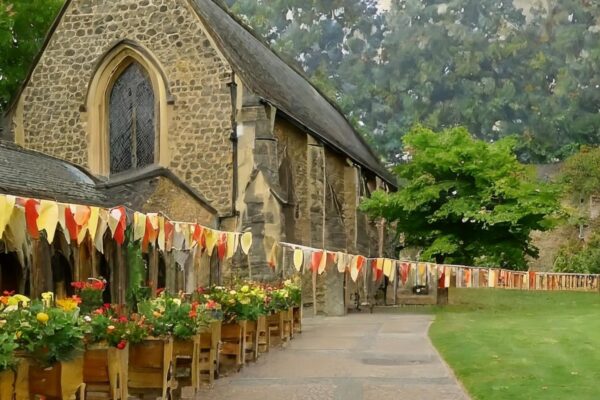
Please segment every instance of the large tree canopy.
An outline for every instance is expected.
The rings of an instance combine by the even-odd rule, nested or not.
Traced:
[[[60,0],[0,0],[0,114],[1,114],[25,77],[35,56],[42,44],[46,33],[64,1]]]
[[[293,59],[317,86],[338,103],[351,121],[390,163],[397,163],[402,152],[402,137],[416,122],[438,131],[461,124],[482,139],[495,140],[515,133],[521,138],[517,152],[522,161],[541,162],[564,158],[581,144],[600,144],[600,5],[597,1],[561,0],[531,1],[532,9],[524,11],[515,6],[513,0],[392,0],[390,11],[381,11],[376,0],[223,0],[287,59]],[[15,93],[63,0],[0,0],[0,112]]]
[[[516,269],[526,268],[526,256],[537,257],[537,249],[531,244],[530,231],[549,229],[560,210],[556,187],[537,181],[534,171],[518,162],[513,152],[515,141],[510,137],[494,143],[489,143],[475,139],[463,128],[454,128],[438,133],[419,126],[405,136],[405,162],[395,168],[401,184],[398,191],[394,193],[376,192],[362,204],[362,209],[375,217],[382,217],[396,225],[406,245],[422,248],[421,259],[486,266],[497,266]]]

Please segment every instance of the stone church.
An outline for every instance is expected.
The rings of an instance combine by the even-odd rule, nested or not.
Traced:
[[[7,115],[9,126],[2,135],[15,144],[0,146],[0,159],[9,153],[17,159],[10,168],[23,168],[17,158],[39,156],[40,166],[49,163],[47,188],[40,187],[37,197],[124,206],[143,212],[161,212],[173,220],[194,221],[217,229],[252,232],[255,240],[251,258],[256,277],[268,279],[271,273],[265,258],[275,240],[369,256],[381,256],[384,238],[383,229],[357,210],[361,199],[377,189],[392,190],[396,182],[334,104],[322,95],[301,73],[285,62],[216,0],[67,0]],[[336,270],[319,275],[319,300],[331,315],[345,312],[343,301],[344,279]],[[59,179],[85,181],[86,195],[52,182],[54,172],[70,170]],[[24,183],[16,184],[11,194],[21,194]],[[244,275],[244,263],[229,269]]]

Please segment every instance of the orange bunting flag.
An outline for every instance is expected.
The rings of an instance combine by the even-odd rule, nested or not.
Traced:
[[[227,249],[227,233],[225,232],[220,232],[218,236],[217,247],[217,253],[219,260],[223,261],[226,255]]]
[[[73,209],[70,207],[65,207],[65,224],[67,228],[70,240],[73,241],[77,240],[78,232],[79,229],[75,220],[74,215]]]
[[[320,275],[325,271],[327,264],[327,263],[330,258],[330,254],[333,255],[335,254],[333,253],[328,253],[327,251],[323,251],[323,254],[320,261],[318,268],[318,274]]]
[[[76,224],[80,227],[84,226],[88,221],[90,217],[91,211],[89,207],[81,205],[71,205],[71,210],[73,211]]]
[[[273,269],[276,269],[277,265],[278,255],[278,243],[274,241],[271,251],[269,255],[268,262],[269,266]]]
[[[192,240],[203,249],[206,247],[204,237],[204,228],[197,224],[195,224],[193,229]]]
[[[109,211],[109,219],[108,224],[111,231],[113,235],[113,239],[120,245],[124,244],[125,236],[126,224],[127,220],[125,208],[122,206],[114,208]],[[114,223],[116,219],[116,224]]]
[[[314,251],[311,256],[311,269],[313,272],[317,272],[322,261],[323,255],[324,257],[323,251]]]
[[[165,233],[165,248],[167,252],[171,251],[173,245],[174,231],[174,226],[172,222],[168,220],[165,220],[165,227],[164,225]]]
[[[357,255],[357,268],[359,272],[361,271],[363,267],[366,262],[366,258],[363,256],[359,255],[358,257]]]
[[[39,239],[39,233],[37,225],[37,220],[39,215],[37,209],[38,205],[38,201],[34,199],[28,199],[25,203],[25,212],[27,228],[29,235],[34,239]]]

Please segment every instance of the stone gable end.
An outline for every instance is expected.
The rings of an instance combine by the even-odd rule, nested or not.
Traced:
[[[203,195],[222,214],[230,213],[233,172],[231,135],[232,127],[232,110],[230,84],[233,78],[232,69],[215,48],[188,0],[73,0],[67,7],[18,102],[13,118],[13,133],[18,143],[27,148],[42,152],[88,168],[88,114],[85,108],[89,85],[103,56],[120,41],[128,40],[147,50],[160,65],[170,96],[168,108],[168,161],[165,165],[189,185]]]

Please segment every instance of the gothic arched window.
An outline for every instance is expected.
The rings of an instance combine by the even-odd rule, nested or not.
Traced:
[[[109,114],[110,158],[110,173],[112,174],[143,167],[155,163],[156,123],[155,108],[155,96],[150,78],[142,66],[135,61],[127,66],[116,80],[110,93],[108,110]]]

